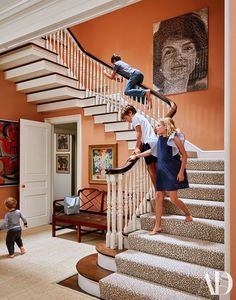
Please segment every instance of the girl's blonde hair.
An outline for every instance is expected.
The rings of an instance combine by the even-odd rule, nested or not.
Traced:
[[[167,136],[169,137],[172,133],[176,131],[177,132],[181,131],[176,127],[176,126],[173,119],[169,117],[164,117],[166,118],[162,118],[158,121],[160,122],[164,124],[164,125],[167,129]]]
[[[11,197],[10,197],[6,199],[4,203],[5,205],[8,209],[12,209],[17,207],[17,200],[15,198]]]

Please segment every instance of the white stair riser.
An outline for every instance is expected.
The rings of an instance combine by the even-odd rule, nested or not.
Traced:
[[[80,274],[78,274],[78,284],[81,289],[90,294],[96,297],[100,298],[100,292],[99,283],[91,280],[85,277]]]
[[[113,123],[105,124],[105,132],[113,132],[123,130],[129,130],[130,128],[129,129],[129,124],[126,122],[120,122],[118,123]]]
[[[94,116],[94,123],[96,124],[100,124],[102,123],[112,121],[110,122],[115,121],[119,120],[118,119],[118,114],[116,113],[108,113],[110,114],[105,114]]]
[[[30,64],[17,68],[12,69],[4,72],[6,81],[7,80],[9,80],[14,82],[21,81],[41,76],[46,75],[53,73],[58,73],[63,75],[67,75],[67,68],[55,64],[48,61],[41,61]]]
[[[128,131],[126,132],[116,132],[116,138],[117,140],[121,140],[125,141],[128,140],[132,140],[136,139],[136,132],[134,131]]]
[[[43,77],[19,83],[16,84],[16,89],[19,91],[26,93],[36,92],[41,90],[53,88],[63,86],[70,86],[76,88],[77,86],[77,81],[76,81],[72,79],[68,78],[55,74],[52,75]]]
[[[106,106],[104,105],[98,105],[100,106],[96,106],[85,108],[84,111],[84,115],[86,116],[90,116],[94,114],[105,113],[106,111]]]
[[[117,271],[116,262],[115,264],[115,259],[112,257],[110,257],[106,255],[104,255],[100,253],[98,253],[98,255],[97,264],[104,269],[109,270],[113,272],[116,272]]]
[[[13,52],[6,53],[6,54],[0,57],[0,69],[4,70],[25,64],[31,62],[44,58],[54,62],[56,62],[57,56],[57,55],[53,53],[35,46],[31,45],[18,50],[17,50]]]
[[[71,89],[67,87],[62,87],[64,88],[59,88],[46,91],[45,91],[34,93],[27,95],[27,101],[29,102],[38,103],[43,102],[47,102],[59,100],[62,100],[70,98],[84,98],[84,91],[74,90],[76,89]]]
[[[62,101],[51,103],[45,104],[41,104],[37,105],[37,111],[40,112],[54,111],[67,109],[71,109],[81,107],[85,107],[94,104],[95,100],[94,98],[89,98],[87,99],[74,99]]]

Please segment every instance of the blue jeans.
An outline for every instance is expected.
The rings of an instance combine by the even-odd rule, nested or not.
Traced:
[[[133,72],[129,80],[128,81],[127,85],[124,92],[125,94],[125,95],[133,97],[144,97],[145,93],[145,90],[141,88],[138,88],[136,87],[137,85],[142,83],[144,78],[143,74],[139,71],[137,70]]]

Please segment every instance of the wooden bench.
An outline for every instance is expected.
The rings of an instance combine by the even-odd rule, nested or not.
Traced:
[[[78,191],[78,195],[80,198],[80,211],[78,214],[70,215],[66,215],[64,212],[64,199],[54,200],[53,204],[52,227],[52,236],[55,237],[56,235],[56,231],[67,228],[73,229],[77,229],[77,238],[78,242],[81,242],[82,231],[81,227],[85,227],[94,228],[97,230],[101,230],[103,231],[107,229],[106,203],[105,202],[105,192],[97,189],[89,188],[85,188]],[[91,231],[86,230],[86,233],[91,232]]]

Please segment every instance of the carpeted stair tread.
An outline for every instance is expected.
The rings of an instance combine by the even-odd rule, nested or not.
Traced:
[[[163,233],[154,235],[150,235],[148,231],[140,230],[129,234],[128,238],[129,242],[129,249],[135,250],[151,254],[158,255],[174,259],[197,264],[217,269],[224,270],[224,253],[225,249],[224,244],[211,242],[197,239],[178,236]]]
[[[182,198],[198,199],[207,200],[219,201],[223,202],[224,200],[224,186],[222,185],[196,184],[189,184],[189,188],[187,189],[180,189],[178,192],[179,197]]]
[[[187,169],[190,170],[202,170],[219,171],[224,171],[224,160],[218,159],[193,159],[189,158],[187,164]]]
[[[173,300],[171,299],[180,300],[206,300],[207,298],[200,297],[181,291],[161,285],[143,280],[124,274],[115,273],[103,279],[99,282],[101,294],[102,299],[111,300]]]
[[[201,266],[168,258],[145,253],[133,250],[128,250],[116,256],[117,272],[136,277],[180,290],[191,293],[197,296],[201,296],[213,299],[218,299],[211,296],[205,279],[205,275],[208,274],[213,283],[215,276],[215,269],[203,266]]]
[[[189,209],[193,217],[210,219],[223,221],[224,219],[224,202],[214,201],[204,200],[192,199],[182,198],[182,200],[186,205]],[[183,212],[171,202],[169,197],[166,197],[164,201],[164,210],[166,214],[172,214],[183,215]],[[156,205],[153,203],[152,201],[152,205]]]
[[[189,183],[198,184],[203,184],[224,185],[224,171],[214,171],[196,170],[187,170],[188,178]]]
[[[97,262],[97,258],[98,254],[96,253],[87,256],[79,260],[77,264],[76,263],[76,268],[79,274],[93,281],[99,282],[98,281],[101,279],[111,274],[112,274],[112,272],[108,270],[106,270],[98,266]]]
[[[194,218],[192,222],[184,222],[185,217],[176,215],[163,215],[162,218],[162,233],[170,233],[174,235],[189,237],[193,237],[199,239],[206,240],[219,243],[224,243],[224,223],[223,221],[203,219],[199,218]],[[140,216],[141,225],[141,229],[150,231],[154,228],[155,220],[155,214],[150,213]]]

